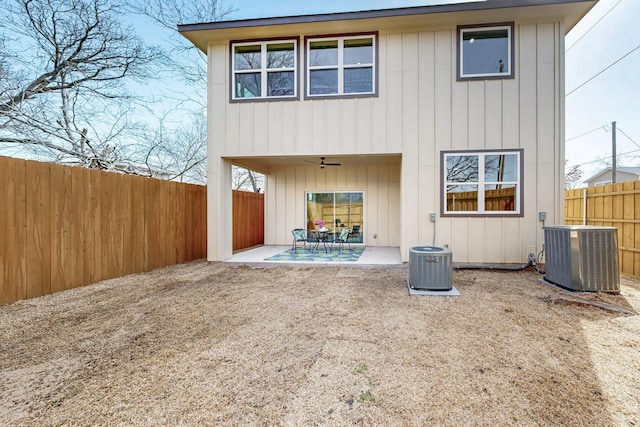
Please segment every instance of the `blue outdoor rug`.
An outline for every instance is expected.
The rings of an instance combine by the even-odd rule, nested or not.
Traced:
[[[293,261],[316,262],[354,262],[358,260],[365,248],[363,247],[355,247],[350,250],[347,248],[343,249],[341,254],[337,249],[326,252],[322,248],[312,251],[299,247],[296,253],[291,249],[271,257],[264,259],[268,261]]]

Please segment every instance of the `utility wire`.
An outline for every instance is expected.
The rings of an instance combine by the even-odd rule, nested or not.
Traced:
[[[568,142],[575,140],[594,132],[605,128],[606,125],[603,125],[577,136],[565,140],[565,143]]]
[[[607,128],[606,130],[607,125],[604,125],[597,128],[567,140],[564,142],[568,142],[582,137],[601,129],[603,129],[608,132]],[[640,148],[640,144],[633,139],[618,126],[615,129],[621,133],[634,144]],[[603,159],[599,159],[591,161],[571,166],[568,168],[585,165],[602,161]],[[638,152],[639,150],[633,150],[628,152],[619,154],[615,157],[620,157]],[[609,159],[614,156],[604,157],[604,159]]]
[[[616,127],[616,130],[623,134],[625,136],[634,144],[639,147],[640,147],[640,144],[639,144],[626,134],[620,127]]]
[[[578,167],[594,163],[602,162],[604,160],[611,159],[614,157],[612,156],[608,156],[600,159],[598,159],[582,163],[570,166],[567,166],[567,168]],[[628,152],[617,154],[616,158],[617,157],[621,157],[629,154],[633,154],[639,152],[640,152],[640,149],[636,149]]]
[[[602,16],[584,33],[568,48],[565,51],[566,54],[568,52],[579,42],[598,24],[612,11],[620,4],[622,0],[619,0],[613,7]]]
[[[639,49],[640,49],[640,45],[638,45],[630,51],[614,62],[602,70],[586,81],[575,88],[570,92],[565,95],[565,97],[567,97],[585,85],[590,82],[603,73],[634,52]]]

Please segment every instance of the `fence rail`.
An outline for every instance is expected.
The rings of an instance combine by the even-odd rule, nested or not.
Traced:
[[[147,178],[10,158],[0,156],[0,305],[43,295],[133,273],[141,272],[206,257],[206,187]]]
[[[567,190],[565,194],[565,224],[570,225],[612,226],[618,228],[619,261],[620,273],[640,277],[640,181],[628,182],[591,187],[583,189]]]

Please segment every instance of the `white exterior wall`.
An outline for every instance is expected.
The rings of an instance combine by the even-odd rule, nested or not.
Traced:
[[[291,229],[296,228],[306,228],[305,210],[306,206],[305,192],[329,189],[339,191],[364,191],[363,239],[366,246],[400,246],[400,165],[380,165],[321,169],[316,166],[283,168],[268,176],[265,206],[265,244],[290,245],[292,238]]]
[[[515,22],[515,79],[456,82],[456,26],[449,26],[412,32],[379,34],[379,96],[370,98],[317,100],[229,103],[229,44],[209,45],[209,208],[209,260],[220,260],[231,256],[231,239],[220,235],[220,227],[230,229],[231,205],[229,163],[218,159],[251,156],[329,155],[333,158],[361,154],[402,154],[401,164],[335,168],[291,167],[269,171],[266,191],[265,244],[289,244],[291,229],[304,225],[304,192],[316,190],[352,190],[365,192],[365,241],[367,245],[400,246],[403,258],[407,262],[410,247],[425,244],[450,245],[455,262],[525,263],[527,254],[541,250],[542,234],[537,212],[547,211],[547,225],[563,223],[562,197],[564,153],[560,142],[564,136],[563,71],[564,31],[560,23],[524,23]],[[442,150],[524,149],[524,218],[440,218],[440,154]],[[429,213],[437,213],[436,229],[429,220]],[[302,82],[302,65],[298,76]]]

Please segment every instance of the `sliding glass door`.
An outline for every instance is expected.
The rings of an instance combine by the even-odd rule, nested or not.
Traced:
[[[322,192],[306,192],[306,207],[307,229],[311,231],[323,226],[330,229],[334,235],[347,227],[350,231],[348,240],[352,243],[363,243],[364,213],[363,192],[335,192],[326,191]]]

